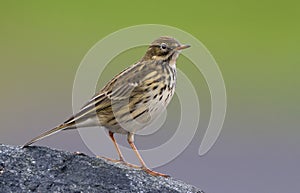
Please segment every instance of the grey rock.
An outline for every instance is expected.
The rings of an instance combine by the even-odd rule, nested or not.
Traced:
[[[155,177],[149,175],[143,171],[131,168],[119,163],[110,162],[103,159],[62,151],[55,150],[45,147],[37,147],[37,146],[22,148],[18,146],[0,145],[0,192],[6,193],[13,192],[13,193],[24,192],[112,192],[125,193],[130,192],[152,193],[159,192],[191,192],[204,193],[200,189],[173,178]]]

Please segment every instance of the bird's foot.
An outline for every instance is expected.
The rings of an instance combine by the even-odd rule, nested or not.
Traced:
[[[119,162],[121,163],[132,168],[138,169],[141,167],[139,166],[132,164],[129,163],[124,161]]]
[[[142,167],[133,164],[127,163],[129,162],[124,161],[124,159],[114,159],[101,156],[96,156],[97,158],[101,158],[114,163],[119,163],[130,167],[138,169]]]
[[[139,167],[147,173],[153,176],[161,176],[167,178],[171,176],[165,174],[154,171],[146,167],[142,166],[143,167]]]
[[[104,159],[104,160],[116,163],[120,161],[121,160],[117,160],[110,158],[109,158],[102,156],[96,156],[96,158]]]

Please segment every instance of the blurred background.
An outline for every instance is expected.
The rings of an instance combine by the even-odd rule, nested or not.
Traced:
[[[300,49],[299,2],[288,0],[283,2],[267,0],[259,1],[200,1],[196,2],[156,1],[147,2],[137,1],[109,2],[87,1],[32,1],[0,1],[0,86],[1,90],[0,101],[0,143],[16,145],[23,144],[36,135],[59,124],[72,114],[72,86],[76,71],[83,57],[94,44],[109,34],[122,28],[134,25],[152,23],[169,25],[185,30],[200,40],[210,51],[218,63],[226,85],[228,101],[228,106],[225,123],[221,135],[212,149],[201,158],[198,154],[198,149],[209,120],[210,110],[209,91],[204,78],[195,72],[195,68],[184,56],[179,59],[177,65],[190,79],[196,87],[201,107],[201,114],[199,128],[192,142],[182,154],[168,164],[155,169],[203,189],[206,193],[241,192],[246,193],[269,192],[297,193],[300,188],[300,132],[299,127],[300,103],[299,79]],[[56,134],[36,144],[73,152],[78,151],[94,156],[84,144],[76,130]],[[99,81],[99,88],[105,84],[112,76],[139,59],[143,54],[146,48],[138,48],[121,54],[108,65]],[[136,143],[140,150],[158,146],[163,142],[162,136],[173,136],[169,129],[164,135],[154,134],[150,136],[136,136]],[[168,108],[177,109],[178,100],[176,96]],[[167,120],[177,123],[177,116],[170,113]],[[118,141],[125,145],[126,137],[118,136]]]

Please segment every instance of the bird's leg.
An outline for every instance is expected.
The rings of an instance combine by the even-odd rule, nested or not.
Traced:
[[[135,168],[139,168],[140,167],[126,162],[123,156],[117,143],[114,137],[114,133],[110,131],[109,130],[109,135],[111,139],[113,142],[118,154],[119,158],[119,160],[116,160],[109,158],[98,156],[99,157],[103,158],[112,162],[119,162],[128,166]]]
[[[107,160],[114,162],[118,162],[125,163],[123,156],[119,148],[118,144],[117,144],[115,139],[114,137],[114,133],[110,131],[109,130],[109,134],[110,138],[112,141],[117,151],[119,158],[119,160],[115,160],[115,159],[108,158],[101,156],[97,156],[97,157],[106,159]]]
[[[168,175],[157,172],[154,171],[148,168],[143,160],[136,147],[134,143],[134,134],[132,133],[128,133],[128,137],[127,139],[129,144],[135,153],[141,164],[142,165],[141,168],[143,170],[149,174],[153,176],[158,176],[169,177]]]
[[[109,130],[109,135],[114,144],[115,147],[119,156],[119,161],[121,162],[125,162],[125,161],[121,152],[117,143],[116,142],[115,138],[114,137],[114,133],[110,131]]]

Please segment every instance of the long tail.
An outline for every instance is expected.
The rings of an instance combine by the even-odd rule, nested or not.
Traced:
[[[98,121],[95,122],[92,118],[90,121],[90,118],[97,117],[96,112],[97,108],[101,107],[103,107],[97,103],[101,103],[105,98],[106,100],[106,95],[102,93],[103,94],[98,95],[98,94],[93,98],[75,115],[71,117],[66,121],[62,124],[38,136],[34,138],[23,146],[24,147],[28,146],[40,140],[57,132],[64,130],[71,129],[75,129],[76,127],[76,123],[81,123],[80,127],[85,127],[94,126],[98,125]]]
[[[25,147],[26,147],[40,140],[53,134],[66,129],[69,129],[70,125],[65,124],[61,124],[63,125],[60,125],[48,131],[47,131],[40,135],[34,138],[28,142],[24,145],[22,146]]]

